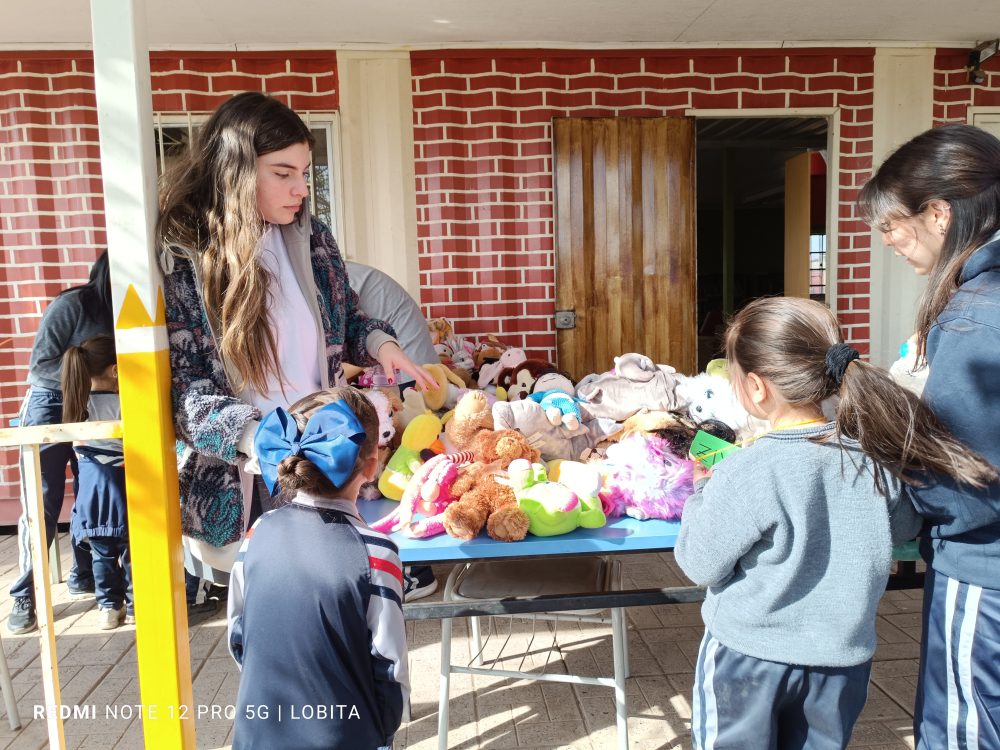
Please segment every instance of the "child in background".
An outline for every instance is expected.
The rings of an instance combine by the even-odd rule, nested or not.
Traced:
[[[842,342],[834,313],[815,301],[793,298],[761,298],[739,311],[726,335],[726,353],[736,393],[751,415],[769,420],[773,428],[744,449],[732,452],[710,472],[695,471],[695,492],[685,506],[675,554],[680,567],[695,582],[709,587],[702,613],[706,631],[697,659],[692,714],[694,748],[845,748],[864,704],[876,640],[876,608],[890,573],[892,545],[912,539],[921,527],[908,487],[944,475],[971,486],[986,483],[996,475],[992,467],[953,438],[919,399],[893,382],[884,372],[859,360],[859,353]],[[834,394],[840,397],[834,422],[825,420],[820,404]]]
[[[135,621],[128,533],[123,449],[121,439],[109,439],[74,445],[79,467],[79,484],[71,519],[71,533],[75,544],[85,540],[90,543],[95,583],[95,595],[99,608],[99,627],[104,630],[115,629],[124,622],[131,624]],[[64,355],[61,377],[64,421],[68,423],[84,421],[119,420],[121,416],[114,337],[102,335],[88,339],[78,346],[69,346]]]
[[[285,410],[279,406],[263,420],[255,436],[256,453],[267,489],[286,503],[260,517],[247,535],[232,571],[229,601],[229,649],[240,668],[233,750],[282,747],[369,750],[390,746],[408,697],[407,651],[402,609],[402,570],[396,546],[386,535],[371,531],[361,519],[355,505],[361,485],[374,479],[377,465],[378,416],[371,402],[354,388],[336,387],[307,396]]]

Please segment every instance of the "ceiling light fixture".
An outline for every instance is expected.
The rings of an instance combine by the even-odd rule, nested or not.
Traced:
[[[980,44],[970,51],[967,68],[969,84],[976,85],[984,83],[986,79],[986,75],[981,69],[981,64],[997,53],[1000,48],[1000,39],[994,39]]]

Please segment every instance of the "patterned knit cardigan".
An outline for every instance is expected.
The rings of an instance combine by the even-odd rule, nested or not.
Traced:
[[[227,376],[208,321],[191,261],[175,257],[172,270],[165,275],[164,288],[172,383],[172,395],[181,504],[182,533],[219,547],[241,540],[246,528],[238,460],[237,443],[248,421],[262,418],[258,409],[237,398]],[[349,285],[346,270],[334,237],[323,223],[311,220],[310,259],[318,294],[318,303],[326,347],[329,383],[344,384],[342,360],[365,366],[376,364],[366,349],[366,336],[378,329],[395,336],[393,329],[386,323],[368,318],[360,309],[357,296]]]

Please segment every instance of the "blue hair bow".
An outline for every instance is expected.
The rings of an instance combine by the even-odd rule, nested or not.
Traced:
[[[277,468],[283,459],[291,455],[302,456],[317,466],[336,488],[342,487],[353,473],[360,449],[366,438],[366,434],[358,418],[344,401],[336,401],[322,407],[309,418],[305,429],[300,435],[294,418],[285,409],[278,407],[265,417],[256,430],[254,443],[263,478],[270,493],[274,496],[277,477]]]

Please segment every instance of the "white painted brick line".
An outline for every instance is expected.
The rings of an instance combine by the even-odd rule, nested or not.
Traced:
[[[74,70],[64,72],[52,73],[41,73],[21,70],[21,61],[18,61],[19,69],[17,73],[8,73],[0,74],[0,80],[8,76],[15,77],[46,79],[51,79],[83,75],[92,75],[91,73],[78,71],[74,68],[77,61],[73,60]]]
[[[96,113],[96,107],[92,107],[81,104],[67,107],[20,107],[18,111],[34,112],[51,113],[83,111],[91,111]],[[92,94],[94,90],[79,90]],[[19,93],[24,94],[25,90],[15,90]],[[10,91],[5,91],[5,93],[16,93],[12,90]],[[32,91],[27,93],[40,93]]]

